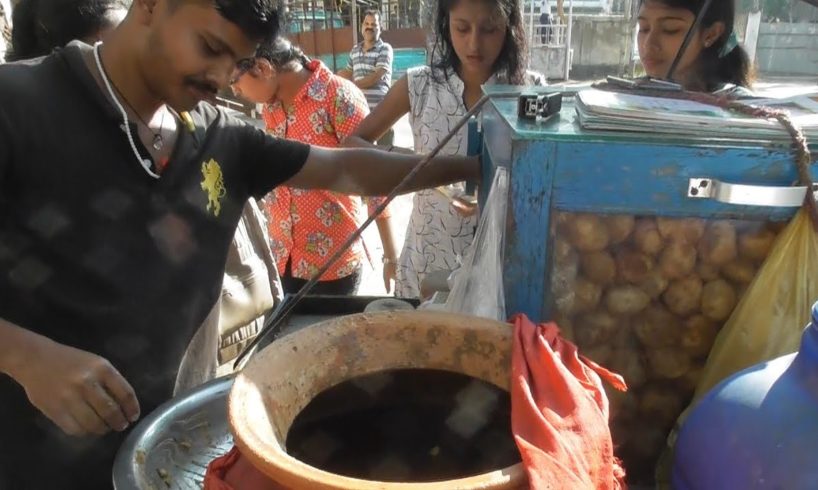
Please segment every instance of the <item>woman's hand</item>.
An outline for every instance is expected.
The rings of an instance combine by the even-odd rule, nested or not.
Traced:
[[[393,286],[396,281],[397,264],[397,260],[392,259],[390,260],[384,261],[383,268],[383,278],[384,282],[385,290],[387,294],[393,294]]]
[[[451,203],[451,207],[460,215],[463,217],[470,217],[475,215],[478,208],[476,204],[471,203],[457,199],[453,199]]]

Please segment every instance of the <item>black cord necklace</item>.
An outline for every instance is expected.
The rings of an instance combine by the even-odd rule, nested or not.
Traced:
[[[138,119],[151,134],[153,134],[152,147],[157,151],[161,151],[164,145],[164,140],[162,133],[164,126],[165,115],[167,114],[167,109],[164,109],[160,123],[159,133],[154,132],[146,121],[141,116],[131,104],[125,96],[112,80],[110,80],[111,85],[120,97],[136,116]]]

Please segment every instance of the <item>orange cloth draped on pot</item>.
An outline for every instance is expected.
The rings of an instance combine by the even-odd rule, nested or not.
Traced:
[[[512,400],[512,428],[532,489],[567,490],[612,490],[625,488],[624,471],[614,456],[612,440],[608,424],[609,408],[601,378],[622,391],[627,389],[622,377],[605,369],[579,354],[576,346],[561,337],[557,325],[553,323],[535,325],[524,315],[516,315],[512,320],[514,327],[511,392]]]
[[[565,490],[615,490],[625,488],[624,472],[613,454],[613,445],[608,423],[609,409],[601,378],[621,390],[627,390],[622,377],[605,369],[579,354],[576,346],[561,337],[555,323],[535,325],[524,315],[516,315],[512,320],[514,330],[511,386],[512,408],[512,429],[532,489]],[[203,490],[287,490],[255,469],[234,447],[228,454],[213,461],[208,467]]]
[[[203,490],[289,490],[288,488],[278,484],[252,466],[248,460],[242,457],[237,447],[234,446],[227,454],[212,461],[208,466],[204,480]]]

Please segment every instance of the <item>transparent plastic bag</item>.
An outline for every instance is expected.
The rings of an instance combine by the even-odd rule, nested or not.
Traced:
[[[498,168],[495,174],[490,192],[481,216],[474,241],[463,262],[463,266],[455,273],[453,286],[444,306],[447,311],[505,321],[506,317],[503,284],[502,259],[505,236],[508,189],[508,171],[504,168]]]

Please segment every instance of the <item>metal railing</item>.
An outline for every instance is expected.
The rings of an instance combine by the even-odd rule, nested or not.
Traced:
[[[352,2],[344,0],[340,1],[332,0],[301,0],[286,2],[286,27],[292,32],[300,32],[329,29],[331,25],[335,28],[352,25],[360,27],[364,14],[368,10],[377,10],[380,14],[383,30],[423,27],[424,22],[423,6],[423,0],[356,0],[353,13]]]
[[[389,0],[380,2],[379,9],[381,13],[381,23],[384,30],[415,28],[423,26],[423,2],[420,0]]]
[[[349,8],[332,0],[306,0],[308,1],[287,2],[285,12],[284,25],[287,32],[292,33],[327,30],[349,26],[351,21],[351,13]]]
[[[545,47],[554,48],[561,48],[565,47],[567,34],[567,25],[563,24],[546,24],[534,23],[533,26],[526,25],[527,37],[530,43],[530,47],[535,48]],[[532,28],[533,35],[527,31]]]

